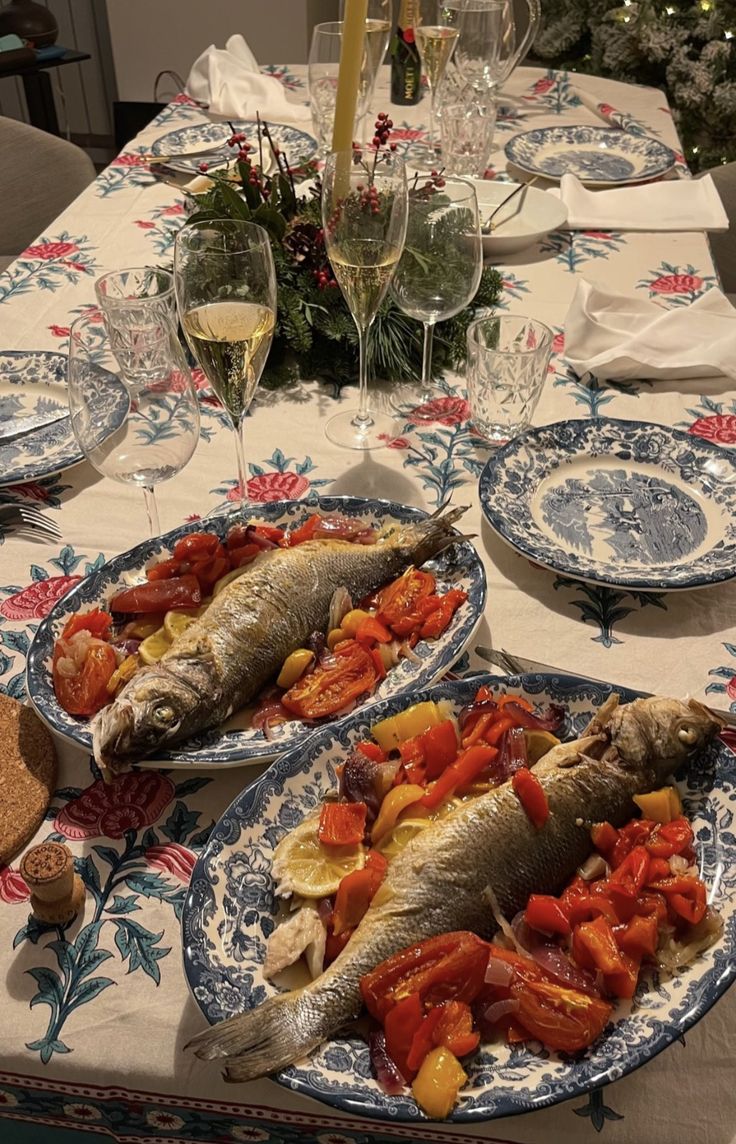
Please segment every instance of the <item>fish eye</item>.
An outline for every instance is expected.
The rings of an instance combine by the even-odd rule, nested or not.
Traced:
[[[685,746],[693,746],[698,740],[698,732],[693,726],[685,724],[677,730],[677,737]]]
[[[164,704],[157,707],[152,713],[152,719],[159,727],[166,727],[175,720],[175,710],[169,705]]]

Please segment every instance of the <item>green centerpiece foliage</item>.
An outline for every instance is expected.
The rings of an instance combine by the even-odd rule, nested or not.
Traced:
[[[736,158],[736,0],[544,0],[543,21],[535,41],[533,54],[561,68],[586,72],[664,89],[672,108],[688,162],[693,170],[706,169]]]
[[[292,168],[283,153],[273,146],[267,124],[263,124],[257,150],[241,142],[241,150],[227,175],[211,172],[212,187],[196,197],[196,208],[188,221],[202,221],[226,218],[244,219],[262,225],[269,233],[278,281],[278,312],[274,339],[262,384],[273,387],[296,378],[320,378],[338,387],[358,380],[358,332],[333,274],[325,248],[321,217],[319,173],[314,163]],[[369,372],[372,377],[401,383],[421,378],[422,352],[422,325],[401,312],[389,298],[380,307],[369,340]],[[477,295],[470,306],[453,318],[437,325],[433,361],[434,378],[463,364],[466,356],[466,329],[476,314],[497,304],[502,282],[496,270],[485,266]],[[274,173],[264,174],[264,154],[274,155]],[[437,258],[437,275],[447,273],[442,260]],[[431,262],[432,253],[420,252],[420,256]]]

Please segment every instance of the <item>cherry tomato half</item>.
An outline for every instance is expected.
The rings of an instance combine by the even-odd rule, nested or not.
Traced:
[[[281,702],[286,709],[301,718],[315,719],[334,714],[354,700],[373,689],[377,678],[376,668],[369,652],[353,640],[345,641],[334,649],[332,660],[326,665],[319,665],[311,672],[304,674],[282,697]]]
[[[57,663],[62,654],[58,644],[55,651],[52,673],[56,698],[64,709],[70,714],[88,716],[93,715],[105,705],[110,698],[107,689],[107,684],[117,666],[117,660],[114,649],[108,644],[101,641],[95,641],[89,645],[83,664],[77,674],[70,676],[59,674]]]

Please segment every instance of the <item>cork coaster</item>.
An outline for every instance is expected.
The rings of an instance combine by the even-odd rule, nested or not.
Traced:
[[[8,696],[0,694],[0,865],[9,863],[36,831],[42,821],[56,784],[57,767],[56,752],[51,735],[34,712]]]

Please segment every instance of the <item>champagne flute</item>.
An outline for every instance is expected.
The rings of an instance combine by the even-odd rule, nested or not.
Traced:
[[[343,447],[359,450],[378,448],[386,444],[386,435],[395,436],[394,417],[369,409],[367,385],[367,359],[368,333],[386,293],[403,248],[407,221],[407,187],[404,161],[389,149],[368,147],[344,152],[334,152],[328,157],[323,175],[322,212],[327,253],[334,273],[357,328],[359,340],[359,407],[334,415],[326,425],[326,434],[331,441]]]
[[[460,33],[457,27],[437,22],[437,0],[419,0],[417,12],[417,23],[414,29],[415,40],[430,93],[430,118],[427,144],[430,164],[434,161],[436,148],[435,139],[435,130],[437,110],[437,94]]]
[[[399,387],[392,397],[392,406],[404,412],[410,409],[414,418],[422,419],[422,408],[446,393],[431,382],[432,349],[435,323],[453,317],[469,304],[477,293],[482,271],[482,247],[479,214],[476,193],[471,183],[460,178],[417,180],[409,193],[410,209],[405,248],[391,285],[392,297],[403,312],[423,323],[424,331],[422,378],[420,387],[407,385]]]
[[[196,390],[173,323],[161,320],[155,330],[150,327],[138,357],[129,349],[119,358],[112,339],[95,314],[78,317],[71,327],[69,345],[68,396],[72,430],[84,454],[98,472],[114,480],[143,488],[151,537],[161,532],[153,487],[177,474],[189,461],[198,443],[200,419]]]
[[[235,434],[241,512],[247,504],[247,472],[245,459],[244,424],[270,349],[276,322],[276,275],[268,234],[262,227],[246,221],[226,219],[189,223],[178,232],[175,244],[174,275],[179,316],[190,348],[228,414]]]

